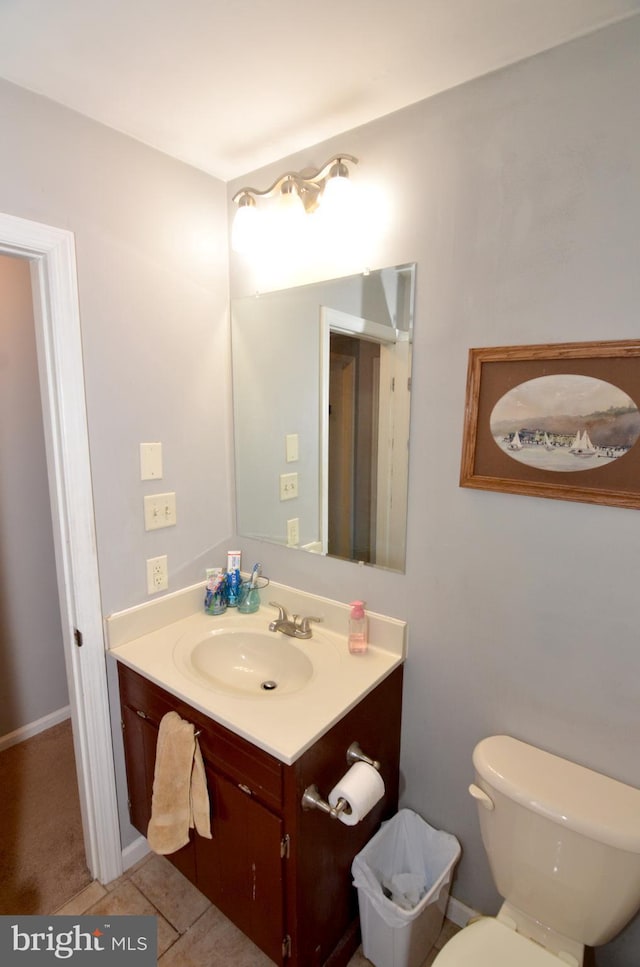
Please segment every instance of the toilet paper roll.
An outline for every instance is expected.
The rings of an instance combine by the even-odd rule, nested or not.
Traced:
[[[329,804],[335,807],[341,798],[347,801],[349,809],[341,812],[338,818],[346,825],[354,825],[364,818],[383,796],[385,791],[384,781],[378,771],[367,763],[357,761],[339,781],[329,794]]]

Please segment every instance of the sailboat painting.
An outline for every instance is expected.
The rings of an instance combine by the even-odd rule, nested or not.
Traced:
[[[597,454],[597,447],[594,447],[590,439],[586,430],[581,433],[579,430],[575,437],[569,452],[576,456],[583,457],[589,457]]]
[[[497,401],[490,415],[490,430],[495,444],[512,459],[544,471],[557,472],[576,472],[597,469],[625,456],[640,438],[640,412],[635,401],[614,384],[589,376],[570,374],[556,374],[528,380],[513,387]]]

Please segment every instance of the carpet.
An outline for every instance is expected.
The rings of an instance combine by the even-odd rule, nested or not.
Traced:
[[[70,719],[59,724],[0,753],[0,915],[52,914],[92,881],[86,864],[79,798]]]

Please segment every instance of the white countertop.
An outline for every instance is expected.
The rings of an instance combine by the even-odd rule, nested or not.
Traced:
[[[202,609],[204,586],[198,585],[107,618],[105,622],[110,652],[118,660],[285,763],[290,765],[322,735],[403,661],[405,656],[406,622],[369,612],[369,648],[365,655],[350,655],[347,643],[348,606],[273,583],[261,593],[262,607],[253,615],[244,615],[231,608],[221,616],[206,615]],[[301,689],[293,693],[262,692],[258,695],[232,694],[201,683],[174,659],[175,646],[185,636],[205,636],[214,629],[225,630],[235,628],[268,631],[268,624],[278,613],[267,602],[276,600],[297,614],[322,616],[323,622],[312,626],[313,634],[310,639],[285,639],[310,658],[314,668],[312,679]]]

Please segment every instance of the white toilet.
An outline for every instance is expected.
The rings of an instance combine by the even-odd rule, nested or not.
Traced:
[[[505,900],[496,918],[484,917],[469,924],[446,944],[433,963],[440,967],[582,967],[585,948],[607,943],[630,921],[640,906],[640,790],[629,786],[507,736],[495,736],[480,741],[473,753],[476,782],[468,788],[478,805],[483,842],[497,889]]]

